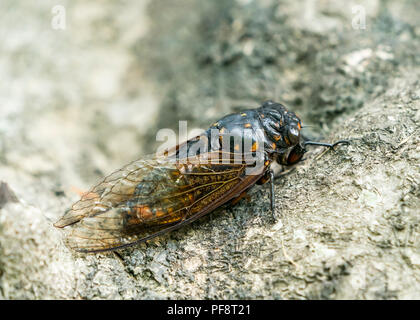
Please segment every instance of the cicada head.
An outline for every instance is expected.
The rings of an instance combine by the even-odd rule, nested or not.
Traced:
[[[259,109],[259,113],[269,146],[272,152],[276,157],[278,162],[282,164],[289,165],[298,162],[302,157],[305,151],[301,145],[302,139],[300,131],[302,130],[301,121],[295,113],[286,109],[283,105],[270,101],[266,101]]]

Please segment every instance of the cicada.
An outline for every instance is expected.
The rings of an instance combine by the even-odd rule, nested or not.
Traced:
[[[98,252],[118,249],[140,243],[186,225],[211,212],[224,204],[237,202],[254,185],[270,182],[271,208],[274,217],[275,208],[272,163],[277,162],[282,165],[288,166],[300,162],[309,144],[333,148],[339,144],[348,144],[348,140],[341,140],[333,144],[309,141],[301,134],[302,124],[298,116],[281,104],[269,100],[258,108],[228,115],[213,124],[202,134],[162,153],[137,160],[106,177],[83,196],[54,225],[59,228],[71,226],[65,240],[68,247],[81,252]]]

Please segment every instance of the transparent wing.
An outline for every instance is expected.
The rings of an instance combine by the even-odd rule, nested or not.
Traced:
[[[214,159],[221,159],[222,152],[213,152],[190,159],[186,162],[175,161],[166,157],[138,160],[113,173],[93,188],[77,202],[72,207],[55,225],[60,228],[71,225],[66,241],[67,245],[74,250],[86,252],[112,250],[147,240],[151,238],[179,227],[194,220],[238,195],[240,191],[255,183],[254,179],[244,177],[246,163],[215,163]]]

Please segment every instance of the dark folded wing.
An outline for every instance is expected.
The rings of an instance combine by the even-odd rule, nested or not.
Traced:
[[[179,227],[194,220],[231,199],[255,182],[256,177],[245,177],[246,163],[217,163],[213,160],[220,157],[220,151],[192,158],[187,162],[182,162],[171,160],[166,157],[138,160],[115,172],[106,178],[78,201],[73,206],[54,226],[61,227],[72,225],[66,239],[67,245],[74,250],[86,252],[112,250],[143,241]]]

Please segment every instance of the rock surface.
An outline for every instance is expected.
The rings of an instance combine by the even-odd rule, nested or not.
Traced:
[[[293,1],[215,1],[169,0],[90,3],[79,1],[62,1],[66,12],[66,30],[51,29],[53,0],[35,4],[1,1],[0,113],[0,299],[382,299],[420,299],[420,55],[419,7],[415,1],[357,1],[366,11],[366,29],[355,29],[353,6],[347,3],[306,1],[303,5]],[[118,253],[82,255],[71,252],[62,244],[63,233],[51,226],[77,198],[79,190],[88,190],[100,177],[157,148],[156,133],[161,128],[177,129],[179,120],[188,120],[188,125],[204,128],[228,112],[257,106],[266,98],[283,102],[299,114],[308,127],[308,134],[332,141],[349,137],[353,143],[334,152],[316,149],[308,155],[307,160],[276,180],[277,222],[271,221],[268,187],[259,185],[251,191],[251,201],[243,200],[234,207],[223,208],[180,230]]]

